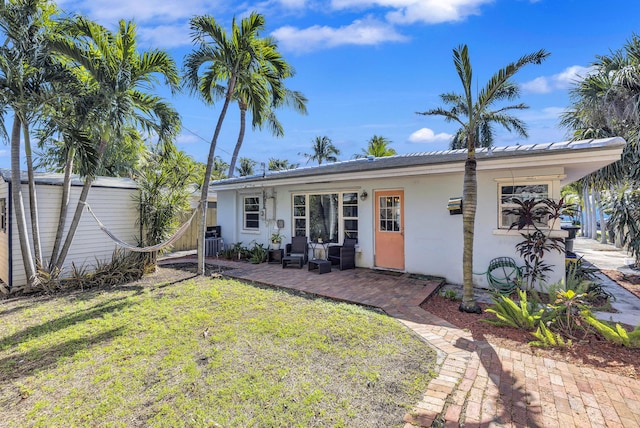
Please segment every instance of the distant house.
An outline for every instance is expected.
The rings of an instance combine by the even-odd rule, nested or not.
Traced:
[[[303,235],[314,241],[319,237],[326,242],[341,243],[345,237],[358,238],[357,267],[385,269],[442,276],[452,283],[462,283],[462,216],[449,209],[462,196],[465,149],[353,160],[271,173],[262,176],[240,177],[214,182],[211,188],[217,192],[218,204],[217,220],[225,243],[241,242],[246,245],[253,241],[267,244],[270,235],[276,230],[288,237]],[[619,159],[625,143],[622,138],[603,139],[478,149],[477,154],[478,203],[475,229],[474,272],[484,272],[493,258],[504,256],[517,257],[515,246],[522,238],[517,230],[508,230],[513,219],[504,213],[512,197],[550,197],[559,200],[561,187]],[[549,281],[561,280],[564,275],[564,254],[550,253],[545,260],[555,266]],[[477,285],[488,286],[486,277],[479,275],[474,278]],[[553,235],[564,237],[566,233],[556,224]]]
[[[98,218],[119,238],[135,243],[140,239],[138,205],[134,199],[137,193],[137,184],[133,180],[121,178],[98,177],[94,182],[87,201]],[[4,283],[5,287],[14,291],[23,287],[27,284],[20,248],[11,190],[11,170],[0,169],[0,280]],[[38,204],[38,218],[45,262],[49,261],[53,247],[57,228],[62,191],[63,175],[50,173],[36,173],[35,179]],[[85,211],[82,217],[64,266],[68,270],[73,262],[78,267],[96,265],[96,260],[109,261],[116,247],[115,243],[100,230],[91,215]],[[77,177],[73,179],[66,225],[67,230],[71,222],[83,183],[84,182]],[[22,189],[28,228],[28,234],[31,240],[31,230],[29,210],[28,189],[26,173],[22,173]]]

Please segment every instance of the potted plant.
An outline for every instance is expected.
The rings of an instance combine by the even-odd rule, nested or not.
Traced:
[[[285,236],[278,233],[273,233],[270,238],[271,244],[272,249],[276,250],[280,249],[280,246]]]

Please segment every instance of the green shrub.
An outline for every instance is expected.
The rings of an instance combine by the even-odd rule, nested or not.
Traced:
[[[544,319],[550,319],[550,328],[562,334],[566,337],[575,338],[578,333],[582,331],[585,336],[588,332],[582,321],[581,311],[591,309],[590,305],[585,299],[586,293],[577,293],[573,290],[568,290],[564,291],[557,291],[555,301],[551,304],[547,306],[547,313]]]
[[[530,330],[535,328],[544,313],[543,309],[538,309],[537,306],[527,300],[527,293],[522,290],[518,290],[520,300],[518,304],[508,296],[497,295],[493,297],[494,305],[486,309],[486,311],[494,314],[498,319],[487,319],[483,321],[499,326],[508,326],[520,329]]]
[[[255,264],[259,264],[267,261],[268,250],[263,244],[259,243],[255,243],[253,248],[249,252],[249,258],[248,256],[250,262]]]
[[[616,323],[614,328],[606,323],[596,319],[589,311],[585,310],[582,314],[583,319],[608,341],[627,347],[631,347],[635,348],[640,347],[640,326],[636,327],[633,332],[628,333],[620,324]]]
[[[447,300],[453,301],[457,301],[461,300],[461,298],[455,290],[451,289],[446,289],[448,290],[442,290],[439,294],[441,297]]]
[[[547,346],[563,347],[572,346],[572,340],[565,341],[563,337],[559,334],[554,332],[547,328],[544,323],[539,323],[537,330],[531,334],[539,340],[529,342],[529,345],[539,347],[549,347]]]

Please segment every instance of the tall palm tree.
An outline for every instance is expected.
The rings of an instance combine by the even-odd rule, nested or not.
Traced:
[[[354,155],[354,158],[360,158],[370,156],[380,157],[384,157],[393,156],[397,154],[396,150],[388,146],[392,143],[388,138],[376,135],[374,135],[369,141],[366,149],[362,149],[362,153]]]
[[[54,41],[53,48],[77,73],[78,81],[84,82],[87,91],[79,104],[84,110],[84,123],[80,124],[80,130],[91,130],[90,135],[98,141],[95,151],[95,166],[87,172],[74,216],[61,249],[53,265],[61,269],[74,237],[90,188],[108,146],[126,137],[132,127],[137,127],[148,134],[157,136],[160,144],[170,146],[180,127],[179,114],[161,98],[147,91],[160,78],[174,91],[178,90],[179,76],[174,60],[163,50],[138,51],[136,41],[136,26],[132,22],[120,21],[117,31],[113,33],[102,26],[83,17],[75,17],[64,22],[65,30],[72,35],[72,39],[59,39]]]
[[[281,56],[277,49],[277,45],[274,39],[270,37],[266,37],[259,40],[261,46],[261,57],[264,58],[260,67],[247,69],[238,78],[234,97],[237,101],[240,112],[240,128],[237,142],[230,162],[229,177],[233,176],[237,159],[244,139],[246,124],[246,110],[251,109],[252,129],[261,128],[266,122],[273,136],[280,137],[284,135],[282,124],[278,121],[274,110],[283,106],[291,106],[296,111],[302,114],[307,114],[306,105],[307,100],[301,92],[288,90],[284,85],[283,79],[295,76],[294,70]]]
[[[509,81],[522,67],[528,64],[540,64],[549,54],[543,50],[521,57],[518,61],[498,70],[474,98],[473,93],[473,80],[472,69],[467,46],[463,45],[453,50],[454,64],[462,85],[464,93],[461,97],[464,101],[464,109],[457,108],[458,102],[448,110],[442,107],[418,113],[424,115],[436,115],[443,116],[447,122],[453,121],[458,123],[464,130],[467,143],[467,158],[465,164],[463,190],[463,238],[464,242],[463,257],[463,299],[460,307],[460,311],[481,313],[473,294],[473,253],[474,231],[477,202],[476,158],[477,136],[478,125],[489,121],[502,126],[509,130],[513,121],[511,117],[503,112],[507,109],[490,110],[497,101],[511,100],[518,95],[518,91],[513,89],[515,85]],[[524,125],[513,129],[522,136],[526,135]],[[446,93],[441,99],[452,95]]]
[[[317,161],[320,166],[324,161],[331,162],[336,162],[340,153],[339,149],[335,147],[330,138],[326,136],[318,136],[313,140],[312,153],[298,153],[306,158],[308,164],[311,161]]]
[[[185,57],[185,83],[192,93],[198,95],[208,104],[213,104],[215,100],[223,98],[224,100],[210,145],[201,196],[201,219],[198,244],[198,272],[204,276],[205,271],[204,256],[204,239],[206,231],[206,218],[207,202],[217,142],[229,105],[234,98],[237,82],[240,77],[258,69],[264,61],[262,48],[263,44],[259,38],[259,32],[264,29],[265,20],[262,15],[254,13],[242,19],[239,26],[234,16],[232,23],[230,37],[212,16],[207,15],[191,18],[190,25],[197,48]],[[207,68],[201,75],[200,71],[203,67]]]
[[[30,124],[37,120],[50,89],[50,81],[56,78],[60,68],[52,61],[47,49],[48,34],[50,30],[49,20],[55,9],[50,3],[40,0],[11,0],[0,3],[0,27],[6,38],[0,49],[0,80],[2,111],[2,132],[6,135],[4,127],[4,117],[7,107],[11,109],[14,115],[11,136],[11,155],[13,208],[17,225],[21,252],[26,276],[31,285],[35,279],[36,267],[42,264],[42,252],[40,239],[37,204],[30,137]],[[27,235],[27,229],[22,190],[20,153],[21,143],[21,134],[24,135],[25,160],[27,167],[31,220],[32,240],[34,249],[33,256]]]

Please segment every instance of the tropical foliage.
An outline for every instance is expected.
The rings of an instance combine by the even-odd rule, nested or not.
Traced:
[[[531,290],[536,283],[543,285],[549,274],[553,267],[545,262],[544,258],[551,250],[562,254],[565,248],[563,239],[552,235],[555,224],[562,213],[564,203],[562,199],[558,202],[548,198],[540,200],[531,199],[523,200],[515,198],[511,201],[516,207],[504,210],[506,215],[516,215],[516,221],[510,226],[510,230],[516,228],[521,234],[523,240],[516,245],[516,249],[525,262],[523,277],[527,282],[526,287]]]
[[[453,50],[454,64],[463,89],[463,94],[459,95],[451,93],[443,94],[441,97],[446,106],[428,110],[418,114],[443,116],[447,122],[455,122],[460,125],[461,131],[466,137],[467,159],[465,163],[463,191],[463,238],[464,242],[463,257],[463,297],[460,309],[464,311],[480,313],[481,311],[475,300],[473,293],[473,253],[474,231],[477,202],[476,159],[475,151],[478,144],[478,130],[492,124],[499,125],[522,136],[526,136],[525,125],[506,113],[510,109],[522,109],[527,107],[521,104],[505,107],[494,107],[499,101],[513,101],[519,94],[517,87],[510,79],[522,68],[529,64],[540,64],[549,54],[543,50],[527,55],[497,71],[480,91],[476,91],[477,82],[473,81],[472,68],[467,46],[463,45]],[[453,103],[447,100],[458,100]]]
[[[290,163],[290,160],[285,159],[270,158],[268,164],[268,171],[279,171],[293,169],[298,168],[299,164],[294,163]]]
[[[309,153],[298,153],[307,159],[307,163],[314,161],[320,165],[324,162],[336,162],[341,151],[335,146],[330,138],[326,136],[318,136],[313,140],[312,147],[312,151]]]
[[[243,156],[240,160],[240,164],[237,170],[239,176],[251,176],[255,174],[255,167],[257,164],[257,162],[251,159]]]
[[[24,267],[31,286],[37,283],[36,271],[50,278],[60,271],[74,237],[93,180],[97,173],[129,174],[144,146],[143,138],[156,136],[161,144],[169,146],[180,125],[179,116],[169,104],[151,92],[160,79],[172,89],[178,89],[178,73],[174,61],[162,50],[138,51],[136,43],[136,26],[123,20],[113,32],[81,16],[66,17],[61,15],[52,2],[41,0],[10,0],[0,4],[0,27],[5,36],[5,42],[0,48],[0,84],[3,88],[0,105],[3,132],[6,114],[10,109],[14,115],[11,134],[13,206]],[[33,165],[65,173],[58,225],[53,249],[47,263],[43,255],[37,215],[37,203]],[[79,173],[85,181],[75,213],[65,237],[70,190],[70,179],[73,172]],[[20,173],[21,167],[20,151],[24,149],[28,178],[32,238],[28,240]],[[32,134],[36,134],[41,151],[39,159],[35,159],[31,144]]]
[[[590,71],[571,91],[572,104],[562,118],[562,124],[572,132],[574,139],[595,138],[621,136],[627,141],[621,160],[594,173],[582,180],[582,204],[586,211],[584,230],[587,236],[596,237],[596,226],[595,211],[602,213],[606,208],[611,210],[610,224],[605,226],[603,216],[599,219],[603,241],[607,230],[611,231],[617,245],[626,245],[636,257],[635,265],[640,267],[640,241],[636,232],[640,227],[640,219],[632,214],[634,210],[634,197],[631,189],[638,189],[640,181],[640,144],[638,139],[640,131],[640,38],[634,34],[623,47],[606,55],[598,56],[592,64]],[[603,201],[598,208],[600,193]]]
[[[393,156],[397,154],[396,150],[389,146],[393,143],[388,138],[376,135],[374,135],[369,141],[366,149],[362,149],[362,153],[354,155],[354,158],[360,158],[369,156],[380,157],[384,157]]]
[[[177,151],[162,153],[156,149],[146,155],[137,172],[136,177],[139,187],[138,203],[140,207],[140,227],[144,238],[140,246],[151,246],[159,244],[169,239],[180,225],[179,222],[183,215],[191,209],[189,202],[191,193],[190,185],[198,181],[200,170],[196,162],[183,152]],[[153,253],[147,258],[151,264],[155,264],[157,254]]]
[[[207,200],[214,165],[215,151],[221,129],[230,103],[238,98],[252,77],[257,78],[265,67],[275,73],[276,80],[291,76],[291,71],[284,60],[275,50],[275,45],[260,37],[260,32],[264,30],[265,20],[263,16],[255,12],[244,18],[238,23],[235,17],[232,22],[230,36],[212,16],[206,15],[193,17],[190,22],[195,49],[185,57],[184,75],[186,87],[194,94],[198,96],[208,105],[222,98],[223,102],[210,145],[202,187],[201,201]],[[206,218],[207,204],[202,203],[201,208],[201,219],[198,244],[198,273],[205,275],[204,255],[204,240],[206,229]],[[254,123],[264,113],[269,111],[259,109],[275,107],[268,99],[261,102],[256,102],[251,106],[258,109],[253,111]],[[267,96],[268,90],[254,92],[259,96]]]

